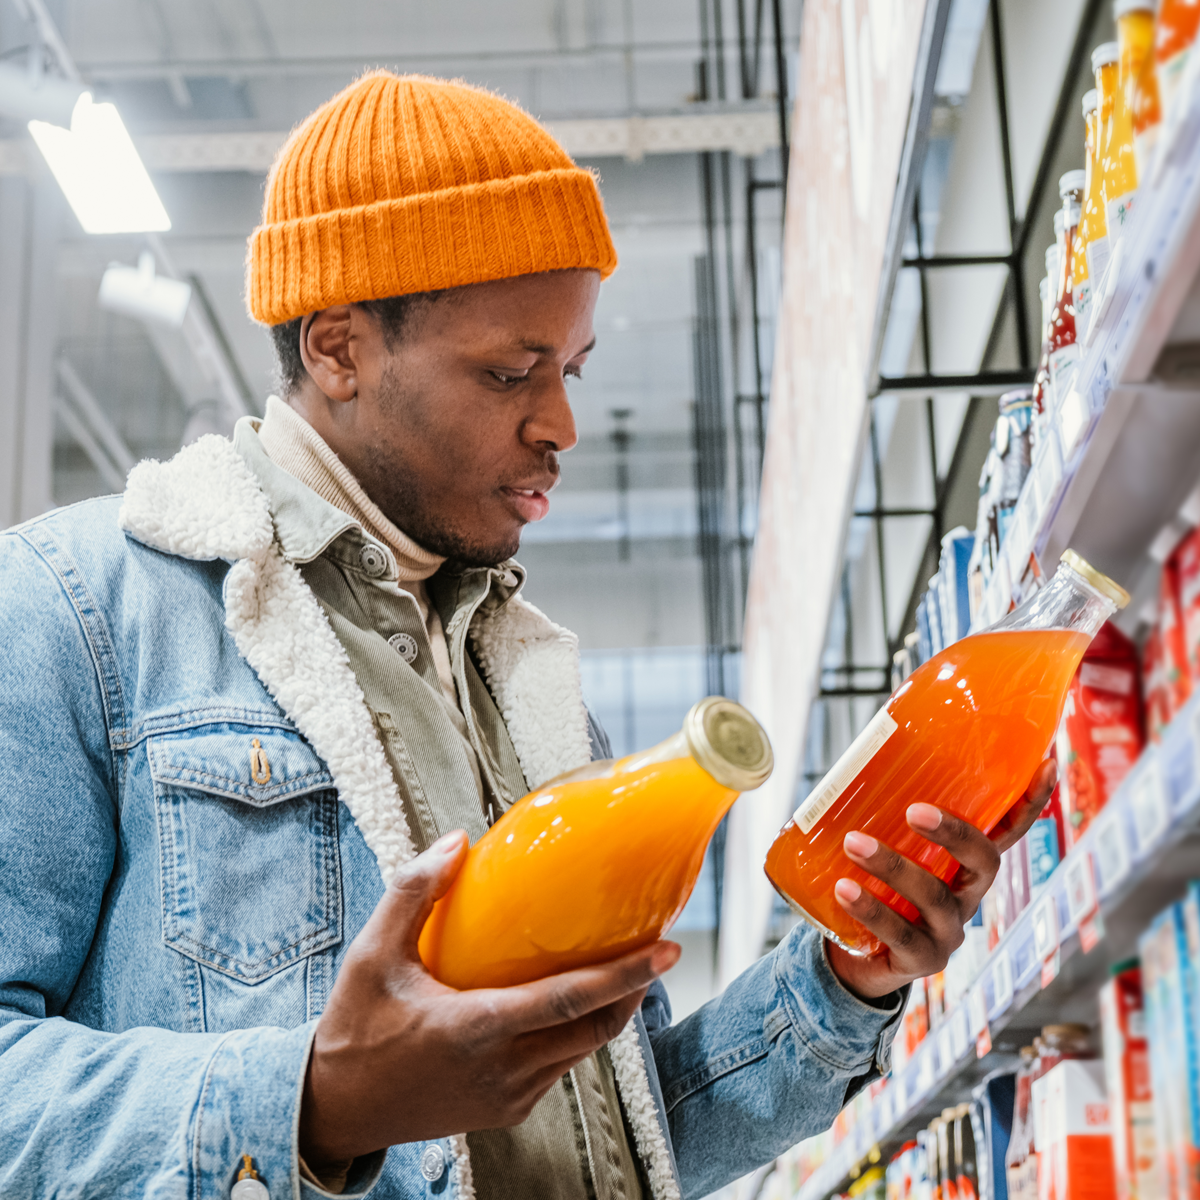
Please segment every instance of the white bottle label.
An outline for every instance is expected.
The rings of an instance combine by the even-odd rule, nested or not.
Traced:
[[[1073,343],[1052,352],[1049,357],[1049,366],[1053,403],[1055,410],[1060,408],[1069,392],[1076,376],[1081,358],[1081,350],[1078,343]]]
[[[1111,256],[1110,239],[1106,236],[1092,238],[1087,245],[1086,256],[1088,265],[1089,279],[1094,294],[1101,286],[1103,282],[1103,277]]]
[[[1109,243],[1115,243],[1123,234],[1129,222],[1132,209],[1136,200],[1136,189],[1106,202],[1106,219]]]
[[[804,834],[810,833],[814,825],[830,808],[899,727],[885,707],[879,710],[822,780],[795,812],[793,819]]]

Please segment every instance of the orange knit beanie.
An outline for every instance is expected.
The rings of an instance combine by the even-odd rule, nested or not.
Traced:
[[[616,257],[594,175],[576,165],[545,128],[518,107],[484,90],[439,79],[378,71],[359,79],[313,113],[285,142],[268,177],[261,225],[250,236],[247,259],[247,305],[254,319],[273,325],[337,304],[422,292],[558,269],[594,268],[605,278],[616,268]]]

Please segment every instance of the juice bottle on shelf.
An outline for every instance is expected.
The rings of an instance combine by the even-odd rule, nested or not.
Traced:
[[[957,1189],[952,1154],[953,1125],[955,1112],[955,1108],[947,1108],[942,1111],[940,1118],[934,1123],[937,1142],[939,1191],[943,1200],[960,1200]]]
[[[1074,304],[1071,286],[1074,245],[1082,208],[1081,203],[1085,181],[1085,172],[1073,169],[1060,178],[1059,189],[1062,200],[1063,229],[1059,239],[1060,255],[1055,301],[1050,316],[1050,343],[1049,367],[1054,411],[1060,410],[1074,382],[1082,354],[1081,346],[1077,339]]]
[[[1010,1200],[1023,1200],[1024,1164],[1031,1146],[1030,1099],[1031,1080],[1036,1053],[1034,1046],[1025,1046],[1020,1049],[1020,1064],[1016,1072],[1014,1105],[1009,1142],[1005,1154],[1005,1172]]]
[[[1114,8],[1120,50],[1119,83],[1131,120],[1135,160],[1138,180],[1149,178],[1162,120],[1162,113],[1155,64],[1154,4],[1148,0],[1116,0]]]
[[[1085,180],[1081,217],[1077,233],[1072,261],[1072,289],[1078,341],[1085,341],[1090,315],[1094,285],[1089,270],[1090,242],[1096,234],[1105,230],[1101,192],[1101,172],[1097,163],[1097,91],[1091,88],[1083,97],[1082,107],[1086,133]]]
[[[958,1200],[978,1200],[978,1170],[975,1139],[971,1116],[971,1104],[963,1102],[954,1109],[953,1136],[953,1155],[955,1163],[955,1181]]]
[[[729,700],[713,696],[692,707],[681,731],[652,749],[620,759],[595,762],[552,780],[513,805],[470,850],[450,890],[436,904],[419,938],[419,953],[426,966],[439,981],[457,989],[507,986],[611,959],[657,940],[679,916],[700,872],[708,842],[739,793],[759,787],[770,775],[773,755],[766,735],[748,711]]]
[[[1189,699],[1192,689],[1182,606],[1180,599],[1180,562],[1177,548],[1164,563],[1161,577],[1157,615],[1157,626],[1161,640],[1161,653],[1165,707],[1165,723],[1169,723]]]
[[[1070,682],[1093,634],[1128,598],[1127,593],[1069,550],[1049,584],[989,629],[962,639],[925,662],[881,708],[781,831],[768,853],[765,869],[770,881],[794,910],[852,951],[869,955],[880,948],[876,939],[842,909],[834,894],[834,884],[844,876],[872,892],[906,919],[916,918],[915,907],[851,862],[843,851],[843,836],[852,829],[868,834],[949,883],[959,866],[947,851],[928,842],[906,824],[907,806],[918,801],[935,805],[989,832],[1024,791],[1054,737]]]
[[[940,1118],[935,1118],[928,1128],[917,1135],[922,1139],[925,1155],[925,1167],[928,1191],[931,1200],[943,1200],[943,1191],[940,1171],[938,1139],[937,1131]]]
[[[1098,123],[1100,134],[1099,160],[1102,174],[1101,190],[1104,203],[1108,242],[1106,248],[1111,256],[1128,224],[1138,185],[1137,165],[1134,153],[1132,117],[1120,84],[1120,48],[1117,42],[1107,42],[1096,48],[1091,55],[1098,96]],[[1099,287],[1102,275],[1093,261],[1089,271]]]
[[[1155,23],[1154,55],[1162,107],[1165,115],[1170,118],[1174,112],[1186,64],[1200,24],[1200,4],[1195,0],[1160,0]]]

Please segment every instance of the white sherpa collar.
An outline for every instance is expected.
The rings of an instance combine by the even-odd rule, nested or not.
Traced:
[[[118,522],[131,537],[162,552],[194,560],[224,559],[234,563],[225,581],[226,625],[240,653],[330,770],[339,793],[376,858],[385,884],[416,852],[398,791],[361,690],[345,653],[313,593],[277,545],[267,499],[249,465],[227,439],[210,434],[189,445],[168,462],[144,461],[131,470]],[[530,787],[586,763],[591,756],[576,637],[517,596],[491,614],[477,613],[470,631],[485,678],[504,720]],[[616,1080],[656,1200],[681,1200],[664,1133],[659,1121],[637,1032],[632,1022],[609,1046]],[[461,1200],[475,1198],[466,1135],[453,1136],[456,1190]]]

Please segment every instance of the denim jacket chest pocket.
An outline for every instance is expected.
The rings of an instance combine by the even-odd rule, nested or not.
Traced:
[[[338,800],[329,771],[308,744],[292,732],[223,725],[184,731],[150,739],[148,751],[154,787],[161,863],[163,939],[167,945],[197,963],[241,983],[256,984],[341,942],[342,904],[338,833]]]

